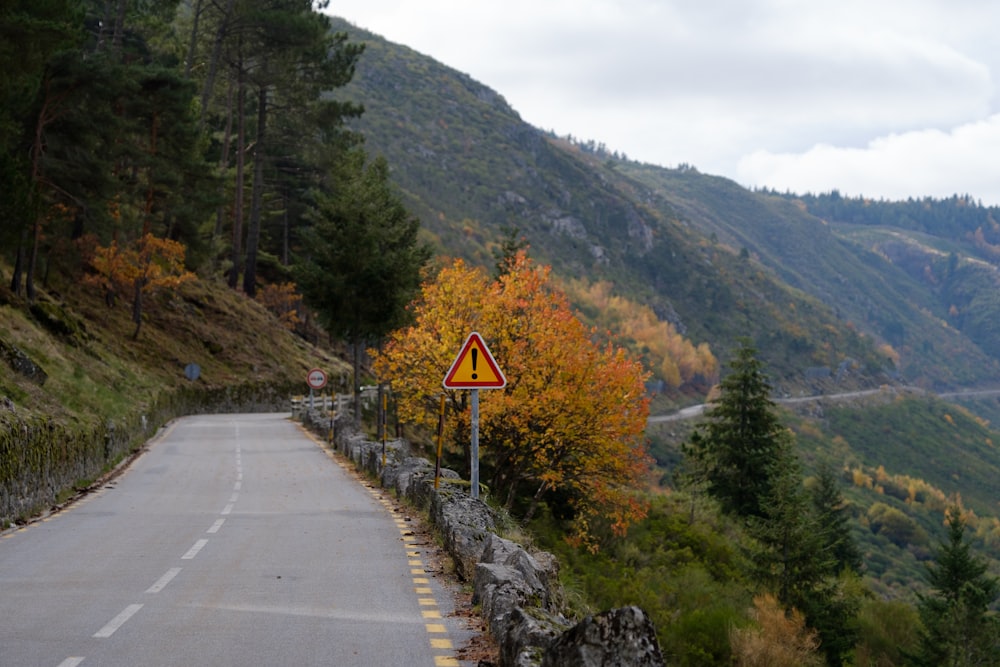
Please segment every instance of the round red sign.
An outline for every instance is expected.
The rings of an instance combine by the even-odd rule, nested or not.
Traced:
[[[314,368],[307,373],[307,383],[310,388],[315,389],[321,389],[327,385],[327,376],[325,372],[318,368]]]

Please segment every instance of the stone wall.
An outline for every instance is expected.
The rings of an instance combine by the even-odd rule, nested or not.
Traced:
[[[333,428],[334,448],[393,492],[425,511],[440,534],[461,578],[473,585],[473,604],[477,604],[500,648],[500,667],[655,667],[664,664],[651,621],[639,607],[625,607],[577,620],[564,617],[563,593],[558,578],[559,563],[552,553],[529,551],[497,534],[503,519],[487,503],[470,497],[468,482],[463,483],[457,472],[443,469],[438,489],[434,489],[434,464],[411,454],[409,444],[402,440],[387,441],[383,467],[383,444],[367,440],[344,420],[338,419]],[[306,426],[326,439],[331,431],[328,415],[308,410],[300,416]]]
[[[205,413],[280,411],[287,410],[289,387],[260,382],[214,388],[195,383],[160,393],[151,407],[111,420],[95,420],[88,422],[65,420],[19,412],[12,400],[0,400],[0,530],[11,524],[26,522],[52,508],[59,500],[82,490],[127,457],[134,455],[160,426],[178,416]],[[25,365],[38,382],[44,381],[44,372],[31,370]]]

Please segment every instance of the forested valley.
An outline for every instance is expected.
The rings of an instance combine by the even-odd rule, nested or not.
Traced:
[[[994,329],[1000,213],[963,197],[897,203],[748,190],[685,165],[672,170],[633,162],[601,145],[532,128],[497,94],[468,77],[326,14],[337,8],[302,0],[10,0],[0,11],[0,440],[1,528],[29,521],[40,506],[16,506],[14,488],[41,470],[52,505],[79,491],[122,455],[115,438],[142,438],[148,419],[167,419],[206,397],[230,401],[246,392],[293,390],[310,367],[324,366],[344,392],[367,382],[389,389],[395,426],[427,454],[432,450],[443,374],[468,331],[480,330],[509,377],[507,386],[483,398],[483,471],[488,501],[510,515],[523,540],[559,555],[571,613],[638,603],[653,617],[668,665],[1000,665],[997,578],[1000,571],[998,404],[995,397],[942,400],[936,392],[991,388],[1000,372],[1000,336]],[[469,405],[464,391],[447,391],[447,460],[457,470],[468,469]],[[843,403],[818,399],[788,409],[770,398],[826,394],[878,388],[874,397]],[[648,424],[647,417],[704,401],[710,408],[701,420]],[[82,456],[95,456],[95,468],[73,467]]]

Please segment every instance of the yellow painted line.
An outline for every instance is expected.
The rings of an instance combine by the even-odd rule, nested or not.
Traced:
[[[390,500],[379,492],[373,486],[365,485],[372,497],[386,508],[399,529],[413,577],[414,591],[418,598],[422,618],[426,620],[443,620],[435,599],[420,557],[421,553],[412,542],[417,541],[417,536],[413,534],[413,523],[402,518]],[[338,457],[309,431],[302,429],[307,436],[319,445],[328,458],[346,470],[353,470],[345,461]],[[432,636],[429,639],[432,650],[453,651],[454,647],[449,638]],[[454,657],[447,655],[434,655],[434,667],[461,667],[460,662]],[[443,623],[425,623],[426,630],[429,635],[448,635],[447,626]],[[418,597],[423,595],[429,595],[432,597]],[[1,535],[5,538],[11,535]]]

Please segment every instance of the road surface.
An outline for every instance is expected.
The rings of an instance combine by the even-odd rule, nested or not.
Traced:
[[[359,482],[284,415],[195,416],[174,422],[125,473],[65,511],[0,538],[0,666],[60,667],[251,666],[421,666],[462,665],[455,653],[472,635],[454,612],[451,585],[433,576],[432,551],[379,493]]]

